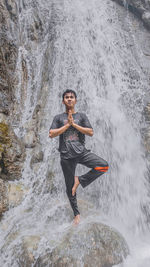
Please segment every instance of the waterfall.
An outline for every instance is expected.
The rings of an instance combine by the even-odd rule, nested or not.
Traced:
[[[131,254],[122,267],[148,267],[150,260],[150,247],[148,243],[149,231],[145,209],[147,209],[149,201],[148,182],[148,172],[141,132],[145,125],[143,114],[143,108],[146,102],[148,93],[148,68],[145,64],[146,56],[143,60],[142,41],[149,34],[142,28],[139,37],[136,31],[139,22],[129,14],[125,15],[123,20],[120,16],[127,13],[122,13],[121,8],[111,1],[65,0],[50,1],[41,0],[31,1],[19,0],[17,4],[19,19],[18,32],[16,37],[19,41],[19,50],[17,66],[18,76],[18,85],[16,89],[16,115],[13,119],[15,132],[18,137],[23,139],[29,128],[34,124],[38,141],[44,154],[43,161],[35,164],[31,169],[31,159],[34,154],[35,150],[31,148],[26,148],[26,158],[20,182],[28,188],[28,192],[20,205],[10,209],[5,214],[1,223],[2,234],[0,238],[1,262],[3,266],[18,266],[14,254],[13,247],[17,245],[19,250],[19,246],[23,237],[30,234],[41,236],[38,248],[35,253],[35,257],[43,253],[47,248],[55,246],[57,240],[66,230],[71,225],[67,218],[64,204],[69,205],[65,190],[64,178],[61,169],[58,148],[58,138],[52,139],[48,138],[49,127],[55,114],[65,111],[62,102],[62,92],[69,88],[77,91],[77,103],[76,110],[86,113],[94,129],[94,137],[86,137],[86,147],[108,161],[110,168],[109,172],[85,189],[78,188],[78,198],[90,203],[92,207],[89,211],[89,217],[81,220],[86,224],[87,220],[104,222],[120,231],[126,239],[130,248]],[[78,166],[77,174],[85,172],[85,168]],[[35,120],[32,120],[38,105],[39,107]],[[92,217],[93,212],[97,211],[97,216]],[[24,63],[24,74],[21,68]],[[135,19],[135,28],[132,24]]]

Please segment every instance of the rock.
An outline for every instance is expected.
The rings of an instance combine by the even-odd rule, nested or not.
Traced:
[[[38,144],[33,151],[33,156],[32,156],[30,164],[30,165],[32,169],[33,164],[38,163],[42,161],[43,161],[43,159],[44,153],[43,153],[41,145]]]
[[[1,217],[4,211],[8,210],[8,208],[18,206],[22,201],[25,195],[28,191],[28,188],[24,187],[24,185],[22,184],[11,184],[7,182],[0,179],[0,217]]]
[[[14,89],[17,81],[15,72],[18,54],[18,46],[16,41],[12,36],[12,28],[13,26],[15,31],[16,29],[16,33],[17,35],[18,28],[17,24],[18,20],[17,7],[15,1],[7,1],[1,0],[0,3],[0,30],[1,34],[0,43],[0,78],[1,76],[0,83],[0,112],[2,112],[6,114],[9,114],[12,107],[13,107]]]
[[[23,239],[23,245],[28,251],[35,250],[38,248],[38,244],[41,238],[40,236],[33,235],[31,236],[24,236]]]
[[[123,237],[115,230],[106,225],[99,223],[88,223],[85,225],[80,225],[69,230],[67,234],[66,234],[58,245],[58,246],[48,253],[46,253],[38,258],[34,266],[36,267],[40,266],[41,267],[49,266],[65,267],[69,266],[78,267],[83,266],[90,267],[92,266],[103,267],[116,265],[122,262],[124,258],[126,258],[129,252],[128,247]]]
[[[9,184],[8,187],[8,199],[9,207],[13,207],[17,206],[22,202],[23,198],[28,191],[27,187],[26,189],[22,184],[16,184],[12,183],[14,184]]]
[[[150,103],[148,103],[145,108],[144,110],[144,114],[145,116],[146,122],[150,124]]]
[[[129,253],[129,250],[125,240],[116,230],[104,224],[100,223],[94,223],[90,222],[86,224],[81,224],[76,227],[72,226],[64,235],[61,240],[55,242],[55,248],[51,249],[47,248],[45,254],[40,255],[36,260],[34,255],[38,247],[41,237],[37,235],[29,236],[24,236],[18,250],[18,246],[14,246],[14,252],[18,261],[21,266],[28,266],[43,267],[47,266],[66,267],[74,266],[72,267],[79,267],[83,266],[88,267],[94,266],[99,267],[111,267],[120,263],[126,258]],[[50,239],[51,237],[46,238]]]
[[[0,174],[1,178],[6,179],[15,179],[20,177],[21,171],[21,164],[24,158],[24,151],[23,147],[21,143],[15,135],[13,130],[10,125],[8,116],[12,111],[14,103],[14,96],[15,88],[18,83],[16,73],[16,67],[18,55],[18,45],[17,41],[18,27],[18,12],[17,5],[15,1],[8,1],[0,0],[0,30],[1,34],[0,43],[0,96]],[[12,28],[16,34],[14,39]]]
[[[147,155],[150,160],[150,103],[148,103],[144,109],[144,114],[147,125],[147,127],[143,129],[143,133],[144,143],[146,150]]]
[[[4,120],[6,123],[7,120],[7,116],[5,114],[1,113],[0,114],[0,122],[1,124]]]
[[[21,249],[22,253],[20,254],[18,253],[19,249],[20,248],[16,246],[14,249],[15,256],[16,254],[18,260],[19,266],[25,266],[32,267],[35,260],[35,259],[33,255],[34,250],[36,250],[38,246],[38,244],[41,238],[40,236],[32,235],[28,236],[24,236],[22,239]]]
[[[36,136],[34,131],[31,130],[27,132],[23,139],[24,144],[26,148],[31,148],[35,147],[36,143]]]
[[[34,14],[36,13],[33,13],[32,22],[30,22],[30,24],[28,26],[28,38],[32,41],[40,41],[43,35],[43,27],[42,22],[39,16],[37,15]]]
[[[35,149],[35,153],[38,154],[40,153],[40,155],[37,155],[37,158],[39,157],[40,162],[43,157],[43,152],[38,152],[38,150],[41,150],[40,145],[39,138],[38,134],[40,130],[39,126],[40,116],[40,111],[41,107],[38,103],[35,108],[31,119],[24,124],[24,129],[26,130],[26,134],[24,136],[23,141],[25,145],[26,148],[32,148],[36,146],[38,147],[36,148]],[[34,158],[33,159],[32,163],[35,161],[33,160],[38,160]]]
[[[86,219],[76,227],[71,224],[62,233],[58,239],[49,235],[45,236],[46,229],[44,230],[44,234],[25,235],[19,238],[19,243],[15,241],[18,237],[18,232],[15,227],[8,235],[3,245],[3,250],[5,250],[10,243],[14,241],[13,250],[13,255],[15,255],[16,262],[19,266],[38,267],[52,266],[61,267],[71,267],[69,266],[79,267],[83,266],[88,267],[94,266],[99,267],[113,266],[123,261],[129,253],[129,250],[125,240],[116,230],[104,224],[97,222],[90,222],[89,213],[91,214],[93,219],[97,215],[97,211],[93,212],[93,206],[85,201],[81,200],[78,203],[82,214],[82,218]],[[72,211],[69,202],[63,203],[57,199],[56,204],[51,214],[47,216],[46,223],[50,228],[57,224],[59,228],[61,224],[71,223],[72,219]],[[47,248],[39,254],[39,249],[41,245]],[[2,229],[7,229],[5,224]],[[42,238],[42,245],[40,242]],[[25,210],[24,212],[29,212]]]
[[[0,217],[1,217],[3,212],[7,210],[8,205],[7,192],[7,183],[1,179],[0,180]]]
[[[44,193],[46,193],[50,192],[52,194],[53,192],[57,192],[57,189],[55,183],[54,185],[54,181],[55,173],[53,171],[49,170],[48,169],[46,176],[46,181],[45,185],[43,189],[44,189]]]
[[[150,12],[144,12],[142,15],[142,19],[150,29]]]
[[[1,178],[2,178],[6,180],[11,180],[18,179],[21,177],[21,173],[22,167],[25,157],[25,151],[24,147],[19,139],[18,139],[10,125],[5,121],[1,122],[0,123],[0,166],[1,172],[0,170]]]
[[[111,0],[114,1],[127,8],[133,13],[141,19],[146,27],[150,30],[150,2],[149,0],[145,1],[141,0]]]

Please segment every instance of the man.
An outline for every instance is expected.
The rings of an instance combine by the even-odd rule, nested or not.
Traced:
[[[74,223],[78,224],[80,220],[80,215],[77,204],[76,195],[76,190],[80,183],[83,188],[92,182],[101,175],[105,173],[108,169],[108,163],[104,160],[96,155],[85,148],[85,135],[93,136],[93,129],[87,117],[84,113],[75,112],[75,105],[77,101],[77,97],[75,91],[71,90],[66,90],[63,94],[63,103],[66,108],[66,112],[56,115],[53,120],[49,133],[49,137],[52,138],[59,136],[59,148],[61,160],[61,164],[63,172],[65,178],[66,188],[66,192],[68,196],[70,203],[74,213]],[[86,166],[92,169],[85,174],[80,176],[75,176],[75,169],[78,163]]]

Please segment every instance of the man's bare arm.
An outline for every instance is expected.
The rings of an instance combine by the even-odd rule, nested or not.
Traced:
[[[52,138],[53,138],[60,135],[66,131],[70,126],[70,125],[68,122],[67,124],[57,129],[50,129],[49,133],[49,137]]]
[[[72,123],[72,126],[82,133],[90,136],[93,136],[94,133],[92,128],[88,128],[82,127],[74,123]]]

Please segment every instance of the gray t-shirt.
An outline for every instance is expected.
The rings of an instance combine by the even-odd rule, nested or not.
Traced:
[[[72,126],[70,126],[64,133],[59,136],[59,149],[58,149],[61,155],[61,157],[67,159],[76,157],[84,151],[85,147],[85,134],[83,134],[76,129]],[[64,112],[55,116],[51,125],[50,129],[56,129],[61,127],[68,123],[68,114]],[[77,112],[74,114],[72,114],[74,121],[74,122],[80,126],[87,128],[92,128],[92,127],[87,117],[84,113]]]

